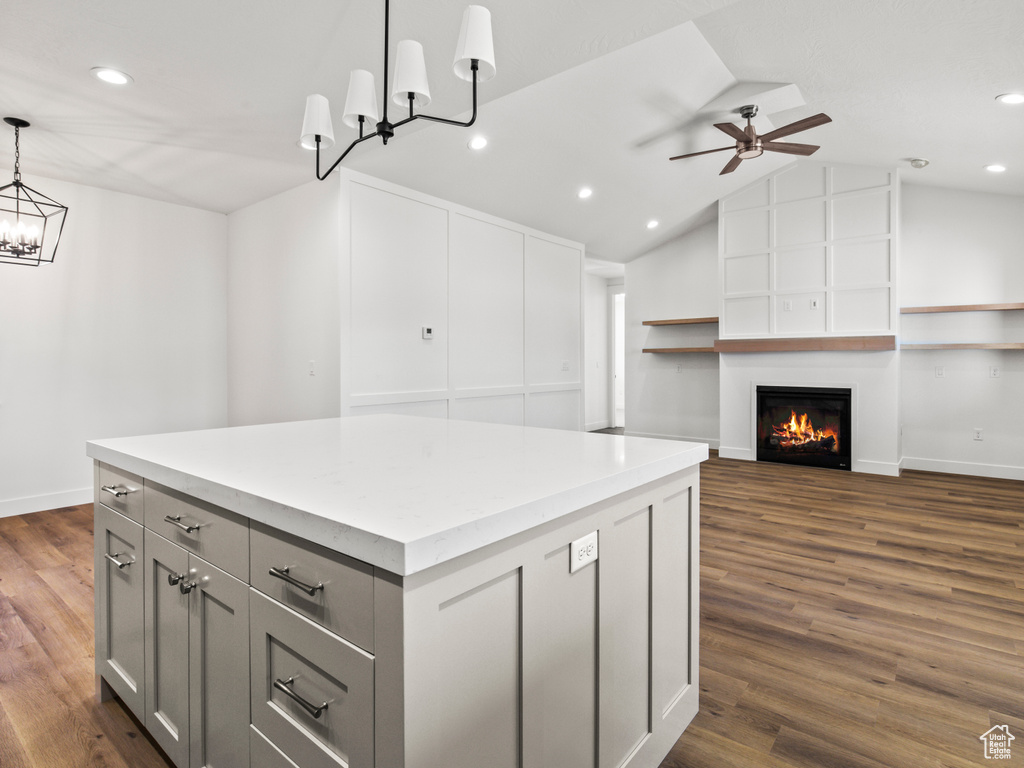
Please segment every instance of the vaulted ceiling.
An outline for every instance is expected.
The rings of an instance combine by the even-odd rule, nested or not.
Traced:
[[[787,163],[791,157],[767,154],[719,177],[729,152],[669,163],[668,156],[730,144],[710,123],[740,118],[734,111],[747,102],[760,105],[759,130],[825,111],[834,121],[790,139],[823,146],[813,159],[903,168],[905,181],[1024,196],[1024,109],[995,102],[997,94],[1024,90],[1024,6],[1019,0],[880,0],[851,3],[797,0],[479,0],[492,11],[498,75],[481,86],[481,117],[472,130],[425,124],[405,129],[386,147],[367,141],[344,164],[360,171],[585,243],[590,256],[625,262],[707,218],[718,198]],[[352,137],[339,120],[350,69],[366,68],[381,76],[383,0],[231,0],[152,3],[135,0],[4,0],[5,29],[19,38],[0,60],[0,111],[34,123],[22,136],[22,174],[61,179],[226,213],[313,179],[313,157],[296,145],[306,94],[319,92],[331,99],[339,144]],[[460,116],[469,108],[469,87],[450,73],[465,0],[392,0],[392,41],[413,36],[425,45],[435,115]],[[90,68],[103,65],[127,71],[135,83],[117,90],[90,77]],[[489,145],[477,153],[466,147],[475,132],[487,136]],[[10,148],[0,139],[0,165],[11,168]],[[982,166],[999,161],[1010,170],[990,175]],[[909,169],[910,157],[928,158],[927,169]],[[581,185],[595,190],[586,202],[575,197]]]

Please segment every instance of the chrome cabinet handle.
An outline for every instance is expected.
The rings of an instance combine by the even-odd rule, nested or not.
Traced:
[[[181,594],[189,594],[197,585],[197,583],[193,581],[192,582],[185,580],[186,576],[185,574],[172,574],[168,574],[168,585],[173,586],[178,585]]]
[[[118,498],[119,498],[135,492],[139,489],[129,488],[126,486],[101,486],[101,491],[103,491],[111,494]]]
[[[120,570],[133,564],[134,560],[123,561],[116,559],[125,553],[116,553],[113,555],[105,552],[104,558],[114,564]]]
[[[200,524],[188,525],[181,522],[181,516],[173,516],[168,515],[164,517],[164,521],[169,523],[177,527],[190,534],[200,529]]]
[[[294,692],[289,686],[294,682],[294,677],[290,677],[289,679],[284,681],[277,679],[273,683],[274,688],[282,692],[298,704],[315,719],[319,719],[324,711],[328,708],[328,702],[324,702],[320,706],[316,706],[307,701]]]
[[[315,596],[316,592],[325,589],[324,585],[321,581],[315,585],[309,585],[294,578],[289,575],[290,567],[280,568],[270,567],[269,574],[303,590],[311,596]]]

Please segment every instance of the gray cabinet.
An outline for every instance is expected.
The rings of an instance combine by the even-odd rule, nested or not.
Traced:
[[[144,683],[143,616],[144,591],[143,554],[143,526],[100,504],[96,503],[94,517],[95,649],[95,662],[100,699],[109,698],[110,691],[104,688],[102,681],[117,694],[137,717],[142,718],[145,692]]]
[[[146,579],[146,728],[179,768],[200,768],[207,765],[228,768],[247,768],[249,764],[248,644],[249,634],[248,585],[147,529],[145,543]]]

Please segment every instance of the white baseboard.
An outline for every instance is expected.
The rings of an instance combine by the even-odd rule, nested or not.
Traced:
[[[736,459],[749,461],[753,461],[756,459],[754,452],[746,448],[736,448],[723,446],[718,449],[720,458]]]
[[[965,462],[941,460],[912,457],[904,457],[901,463],[903,469],[935,472],[1014,480],[1024,480],[1024,467],[1000,465],[993,465]]]
[[[93,502],[93,488],[84,489],[54,493],[45,495],[0,501],[0,518],[32,513],[36,512],[89,503]]]
[[[855,460],[852,468],[854,472],[858,472],[893,477],[898,477],[901,469],[901,465],[897,463],[881,462],[861,460]]]
[[[667,434],[642,432],[631,431],[627,428],[625,432],[626,436],[652,438],[701,443],[705,443],[712,449],[718,449],[719,440],[709,438],[690,436],[683,436]]]

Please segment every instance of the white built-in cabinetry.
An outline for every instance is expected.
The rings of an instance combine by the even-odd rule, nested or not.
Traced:
[[[342,179],[342,218],[350,236],[341,240],[349,267],[343,291],[350,297],[350,313],[342,319],[348,346],[342,351],[343,379],[342,405],[352,414],[387,412],[577,430],[583,425],[583,246],[441,200],[352,173]]]

